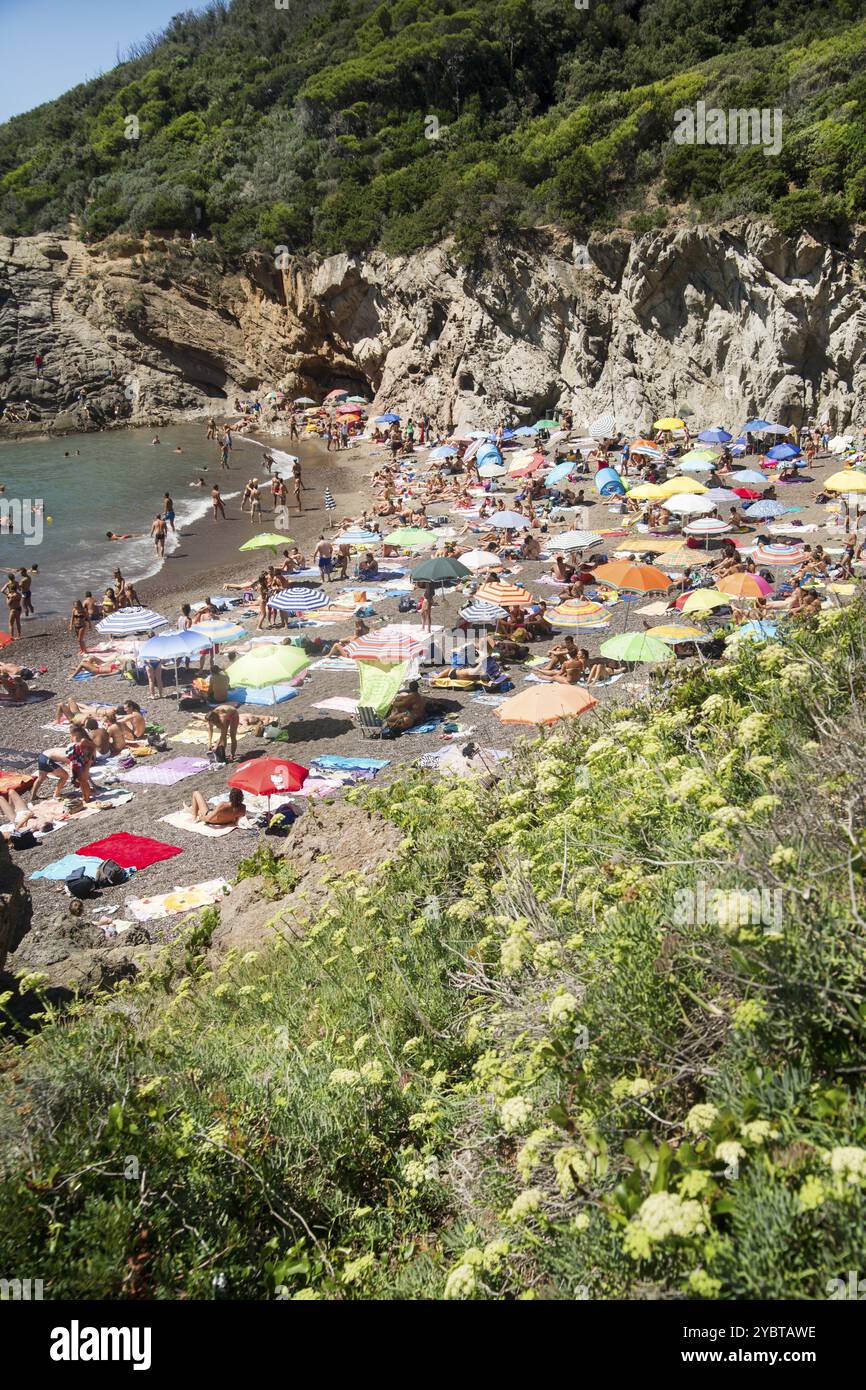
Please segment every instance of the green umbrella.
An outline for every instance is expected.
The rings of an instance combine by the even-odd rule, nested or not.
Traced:
[[[634,632],[625,632],[610,639],[601,645],[600,650],[603,656],[629,663],[655,663],[673,659],[673,652],[663,642],[646,634]]]
[[[252,538],[239,547],[239,551],[250,551],[262,548],[269,548],[275,553],[280,548],[294,543],[291,537],[275,533],[263,533]]]
[[[367,405],[368,403],[365,398],[357,396],[348,396],[348,402],[360,404]]]
[[[535,422],[535,428],[540,429],[559,429],[560,427],[559,422],[551,419],[543,419]]]
[[[262,644],[226,667],[232,687],[242,686],[257,688],[286,683],[309,665],[311,660],[300,647]]]
[[[411,577],[414,582],[425,582],[442,583],[467,577],[471,574],[470,570],[454,557],[435,557],[424,562],[413,571]]]
[[[389,545],[407,549],[436,544],[436,536],[432,531],[417,527],[403,527],[395,530],[384,538],[384,543]]]

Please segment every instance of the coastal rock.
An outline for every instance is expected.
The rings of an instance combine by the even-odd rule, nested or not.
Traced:
[[[31,923],[31,900],[24,884],[24,873],[13,861],[6,841],[0,836],[0,972],[3,971],[8,956],[15,952],[29,931]]]
[[[406,257],[336,255],[322,260],[288,257],[286,266],[260,253],[231,265],[211,243],[114,238],[92,249],[63,237],[0,238],[0,400],[31,402],[37,418],[29,425],[0,424],[0,431],[22,434],[234,414],[234,399],[284,384],[290,394],[322,395],[336,384],[407,415],[427,410],[444,429],[482,422],[493,424],[505,410],[525,418],[570,405],[580,426],[609,411],[624,431],[644,429],[658,413],[691,408],[700,420],[737,421],[757,412],[795,424],[826,415],[836,431],[866,424],[866,319],[863,270],[866,232],[837,245],[803,234],[794,239],[749,218],[720,225],[591,236],[585,246],[554,227],[528,232],[513,246],[491,246],[482,263],[467,268],[448,242]],[[38,380],[32,358],[40,350],[47,360]]]

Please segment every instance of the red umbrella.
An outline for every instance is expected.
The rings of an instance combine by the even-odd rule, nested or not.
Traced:
[[[290,761],[273,757],[248,760],[241,764],[228,780],[228,785],[250,793],[270,797],[276,794],[287,794],[299,790],[309,774],[307,768]]]
[[[10,644],[14,640],[10,634],[4,631],[0,631],[0,649]]]
[[[739,498],[746,500],[754,500],[762,498],[763,493],[744,487],[732,489]]]

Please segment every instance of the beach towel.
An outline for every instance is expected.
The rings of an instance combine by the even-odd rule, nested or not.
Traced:
[[[208,769],[209,763],[207,758],[177,757],[156,765],[137,767],[127,772],[119,772],[118,779],[125,782],[171,786],[182,780]]]
[[[30,875],[31,880],[40,878],[52,881],[63,881],[76,869],[83,868],[94,878],[96,870],[106,855],[86,855],[80,852],[68,854],[62,858],[53,862]]]
[[[105,859],[111,858],[123,868],[143,869],[154,863],[171,858],[182,853],[182,849],[149,838],[123,832],[119,832],[80,848],[78,854],[91,856],[95,855]]]
[[[378,770],[389,765],[390,760],[384,759],[369,758],[361,756],[351,756],[322,754],[316,757],[315,764],[320,767],[346,770],[357,769],[371,769]]]
[[[231,892],[231,887],[223,877],[182,888],[176,888],[171,892],[151,897],[127,899],[126,910],[136,921],[143,922],[160,919],[175,914],[194,910],[218,902]]]
[[[480,694],[473,696],[473,702],[482,704],[491,707],[496,707],[502,703],[507,696],[503,695]]]
[[[0,795],[4,795],[11,791],[21,792],[29,788],[36,779],[35,774],[25,774],[19,771],[0,771]]]
[[[4,696],[0,696],[0,708],[4,707],[13,708],[20,708],[28,705],[45,702],[52,697],[52,692],[46,691],[30,691],[25,700],[19,701],[12,700]]]
[[[208,734],[207,729],[203,726],[191,725],[181,732],[168,737],[168,742],[172,742],[207,745],[208,740]],[[239,729],[237,737],[241,738],[241,732]]]
[[[357,663],[353,660],[348,658],[328,657],[324,657],[313,661],[308,669],[312,671],[317,669],[330,670],[357,670]]]
[[[336,696],[313,704],[311,708],[323,710],[331,710],[354,714],[357,712],[359,701],[348,697],[342,697]]]
[[[162,823],[167,823],[177,828],[211,838],[221,837],[233,833],[236,828],[235,826],[212,826],[200,821],[196,821],[189,811],[181,810],[159,818]]]

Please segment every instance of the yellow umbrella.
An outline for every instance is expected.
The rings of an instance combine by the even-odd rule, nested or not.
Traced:
[[[654,422],[653,428],[667,431],[677,429],[685,428],[685,422],[681,419],[677,417],[664,417]]]
[[[286,683],[310,665],[311,660],[301,648],[293,646],[274,646],[269,644],[256,647],[226,668],[232,687],[244,686],[256,689]]]
[[[716,590],[706,589],[698,589],[689,594],[680,611],[683,613],[708,612],[718,607],[730,605],[730,597]]]
[[[633,498],[637,500],[658,500],[662,498],[666,495],[659,485],[650,483],[643,483],[631,489],[628,494],[628,498]]]
[[[496,708],[495,713],[503,723],[546,725],[553,723],[564,717],[575,717],[596,705],[598,701],[585,690],[577,686],[568,686],[553,683],[533,686],[506,700]]]
[[[666,624],[656,626],[648,629],[648,634],[662,641],[674,643],[707,639],[707,634],[697,627],[684,625]]]
[[[845,493],[866,492],[866,475],[852,469],[838,472],[825,480],[824,488],[831,491]]]
[[[709,489],[691,477],[678,476],[667,479],[664,483],[658,485],[662,499],[668,498],[676,494],[687,493],[698,495],[706,493]]]

